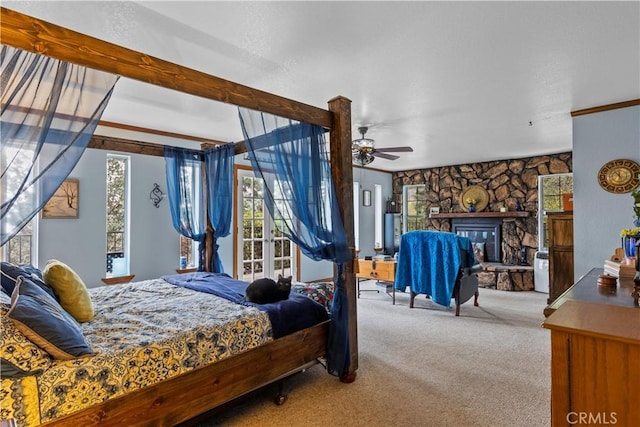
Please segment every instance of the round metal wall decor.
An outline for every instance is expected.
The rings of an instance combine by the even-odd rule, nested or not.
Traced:
[[[466,200],[470,198],[475,200],[475,209],[478,213],[487,207],[489,200],[489,195],[486,189],[478,185],[472,185],[463,190],[459,197],[460,204],[466,211],[470,207]]]
[[[625,159],[615,159],[603,165],[598,173],[598,182],[603,189],[609,192],[618,194],[623,193],[628,193],[640,185],[640,165],[633,160]]]

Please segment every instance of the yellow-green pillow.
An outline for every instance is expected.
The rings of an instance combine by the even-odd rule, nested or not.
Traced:
[[[48,260],[42,272],[44,282],[53,288],[59,299],[59,303],[64,309],[79,322],[86,322],[92,320],[94,316],[94,311],[92,301],[85,285],[81,278],[68,266],[62,262],[57,260]]]

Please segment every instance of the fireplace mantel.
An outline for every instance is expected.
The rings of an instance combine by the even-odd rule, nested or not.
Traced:
[[[526,217],[530,216],[530,212],[522,211],[494,212],[489,211],[487,212],[480,212],[468,213],[464,212],[440,213],[437,214],[433,213],[429,215],[429,218],[434,219],[468,218],[507,218]]]

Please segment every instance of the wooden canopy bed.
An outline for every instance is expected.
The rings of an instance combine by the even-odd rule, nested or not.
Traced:
[[[331,171],[349,247],[354,247],[353,222],[350,101],[343,97],[332,98],[325,110],[244,86],[66,29],[2,7],[0,33],[2,44],[186,93],[324,127],[329,130]],[[44,425],[132,425],[136,424],[173,425],[190,419],[260,387],[300,371],[316,363],[318,358],[325,355],[329,325],[325,322],[274,340],[239,354],[130,393],[53,420]],[[346,264],[344,268],[348,305],[349,365],[348,372],[340,379],[349,383],[355,379],[358,362],[355,277],[352,264]],[[96,136],[88,147],[154,155],[161,153],[161,146],[102,139]],[[212,240],[210,235],[206,254],[209,262],[213,253],[210,244]],[[236,154],[243,152],[243,144],[237,144]],[[257,365],[265,368],[256,370]]]

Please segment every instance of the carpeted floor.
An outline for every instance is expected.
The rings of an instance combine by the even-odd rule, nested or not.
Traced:
[[[408,309],[409,294],[396,293],[396,305],[392,305],[390,297],[383,292],[363,292],[358,301],[359,366],[356,382],[344,385],[335,377],[329,376],[319,364],[287,380],[288,399],[284,405],[278,407],[272,402],[277,390],[275,385],[267,387],[204,421],[199,420],[198,426],[367,426],[441,426],[534,427],[550,425],[550,355],[549,332],[541,327],[547,295],[534,292],[510,292],[480,289],[480,307],[474,307],[471,301],[461,306],[461,317],[455,317],[453,308],[449,309],[436,305],[422,296],[416,297],[415,308]],[[376,289],[375,281],[362,282],[361,289]]]

